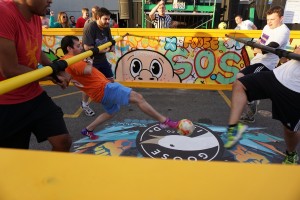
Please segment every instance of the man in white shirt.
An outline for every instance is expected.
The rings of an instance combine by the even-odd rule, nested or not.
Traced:
[[[283,19],[284,11],[282,7],[278,6],[274,6],[267,11],[267,25],[264,27],[260,38],[257,42],[262,45],[265,45],[273,48],[284,49],[289,42],[290,31],[288,27],[283,23]],[[246,75],[263,71],[269,71],[274,69],[278,65],[279,59],[277,55],[267,52],[260,50],[262,49],[254,48],[254,53],[256,53],[255,57],[251,60],[250,65],[241,70],[237,75],[237,79]],[[247,106],[246,111],[242,116],[240,120],[247,123],[252,123],[255,121],[254,117],[257,111],[257,102],[249,102]]]
[[[227,132],[227,139],[224,146],[226,148],[232,148],[239,140],[242,136],[243,133],[248,127],[238,122],[244,107],[248,101],[263,99],[271,99],[272,103],[272,118],[278,120],[282,123],[284,132],[284,138],[286,145],[286,156],[283,162],[285,164],[297,164],[299,158],[296,149],[299,142],[300,130],[300,83],[299,79],[300,75],[300,61],[295,60],[291,60],[272,70],[247,75],[240,78],[233,84],[232,103]],[[300,54],[300,48],[296,48],[294,53]]]
[[[235,21],[237,25],[235,29],[236,30],[257,30],[257,28],[252,21],[248,20],[244,20],[243,22],[243,19],[241,15],[238,15],[235,17]]]

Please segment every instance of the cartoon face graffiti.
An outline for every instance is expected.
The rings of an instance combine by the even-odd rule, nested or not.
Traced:
[[[117,80],[126,81],[152,81],[175,82],[181,82],[179,76],[175,73],[173,68],[170,62],[163,54],[153,51],[144,49],[145,50],[134,50],[127,53],[122,56],[118,61],[116,65],[115,75]]]

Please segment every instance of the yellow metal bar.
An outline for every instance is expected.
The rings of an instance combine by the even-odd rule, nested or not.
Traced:
[[[249,38],[260,38],[262,30],[239,30],[227,29],[223,30],[215,29],[162,29],[158,31],[154,28],[112,28],[111,31],[113,36],[123,35],[127,33],[134,35],[138,35],[147,37],[152,36],[158,36],[163,37],[167,36],[176,37],[225,37],[225,34],[231,34],[236,36],[234,37]],[[75,35],[82,36],[83,32],[83,28],[51,28],[47,29],[43,29],[43,35],[49,35],[47,36],[58,35]],[[300,39],[300,31],[293,31],[293,29],[290,33],[290,39]]]
[[[195,84],[179,83],[159,82],[139,82],[133,81],[135,82],[123,81],[117,81],[124,85],[128,87],[137,88],[156,88],[175,89],[184,89],[203,90],[230,90],[232,89],[232,85],[230,84]]]
[[[47,76],[52,74],[53,72],[52,68],[49,66],[45,66],[45,67],[23,74],[4,80],[0,82],[0,95],[4,94],[18,88],[35,81],[37,81]],[[70,65],[75,63],[88,57],[93,55],[93,52],[90,50],[75,56],[65,60]],[[106,43],[98,47],[99,50],[102,50],[112,45],[111,41]],[[124,36],[121,36],[117,38],[114,40],[117,42],[123,39]]]
[[[121,157],[112,157],[89,155],[22,150],[16,150],[0,149],[0,156],[1,160],[0,171],[2,172],[0,180],[0,199],[45,200],[103,199],[115,200],[120,199],[141,200],[196,200],[201,199],[218,200],[222,199],[241,200],[251,200],[255,199],[264,200],[300,200],[300,194],[299,188],[300,182],[300,167],[270,164],[261,165],[255,164],[245,164],[229,162],[199,162],[186,161]]]

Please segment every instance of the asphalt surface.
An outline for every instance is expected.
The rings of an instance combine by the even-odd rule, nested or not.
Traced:
[[[156,109],[163,114],[177,120],[187,118],[194,122],[213,124],[219,126],[226,126],[227,124],[230,108],[225,99],[227,98],[230,102],[231,95],[231,91],[224,91],[192,90],[160,89],[145,89],[135,88],[134,90],[141,93],[148,102]],[[96,116],[90,117],[86,116],[80,109],[81,94],[75,86],[71,86],[65,90],[61,90],[58,86],[48,85],[50,86],[43,86],[45,90],[62,109],[65,114],[65,121],[74,142],[83,137],[80,133],[80,130],[93,120],[99,114],[103,112],[101,105],[93,102],[89,105],[96,111]],[[249,126],[263,127],[267,128],[267,131],[277,136],[282,136],[282,128],[280,122],[271,119],[271,102],[268,100],[261,100],[258,109],[258,113],[256,117],[256,121]],[[137,119],[152,119],[143,113],[134,104],[127,107],[122,107],[121,111],[111,120],[120,121],[128,118]],[[46,142],[39,144],[36,143],[34,138],[31,139],[31,149],[36,149],[47,150],[51,147]],[[101,130],[101,126],[96,129],[97,130]],[[81,113],[77,117],[77,113]]]

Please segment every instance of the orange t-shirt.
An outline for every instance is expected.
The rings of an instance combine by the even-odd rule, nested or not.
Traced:
[[[91,74],[84,74],[84,70],[87,64],[87,63],[83,61],[79,61],[67,67],[65,71],[70,74],[72,78],[71,82],[77,87],[88,95],[93,101],[97,102],[101,102],[104,95],[104,91],[107,83],[111,82],[99,71],[96,68],[92,67],[92,71]],[[71,57],[73,57],[69,55],[67,55],[62,58],[64,60]]]

